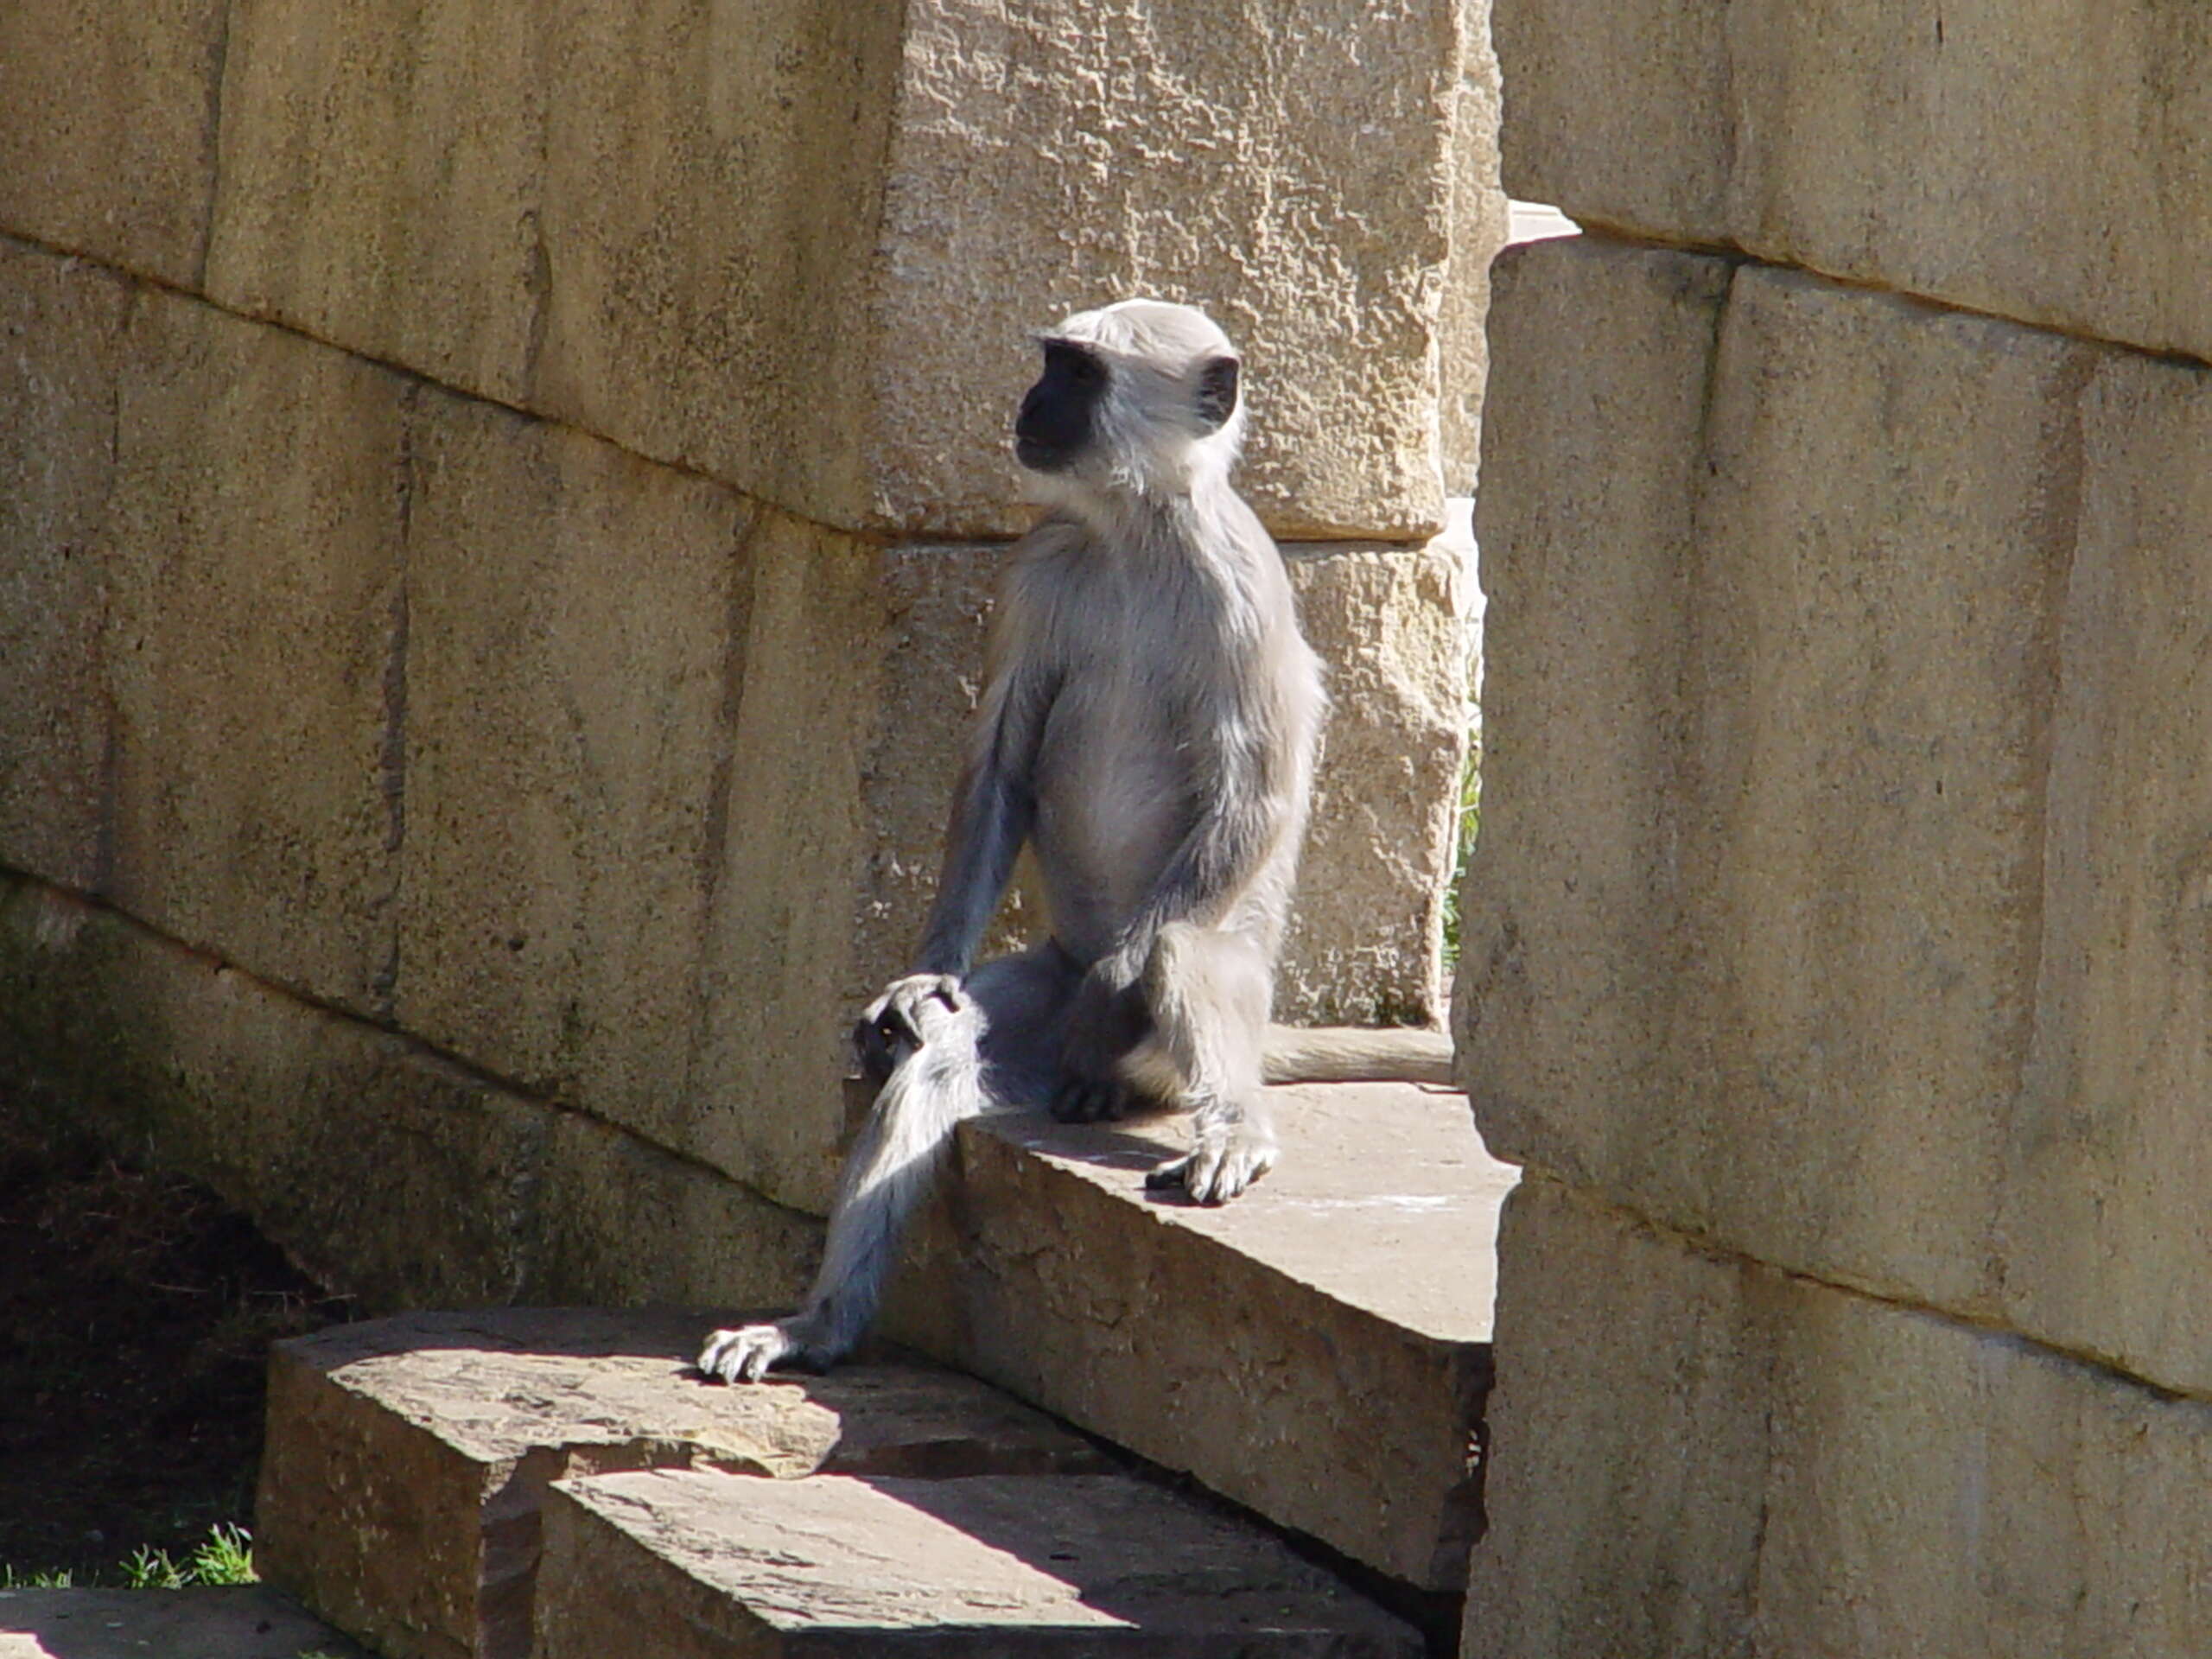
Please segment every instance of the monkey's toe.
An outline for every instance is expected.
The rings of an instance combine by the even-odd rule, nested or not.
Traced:
[[[1070,1078],[1056,1092],[1049,1109],[1058,1121],[1071,1123],[1088,1123],[1113,1121],[1125,1116],[1128,1109],[1128,1090],[1116,1079]]]
[[[772,1367],[792,1361],[799,1346],[780,1325],[755,1325],[732,1330],[717,1331],[710,1336],[697,1362],[697,1368],[709,1380],[730,1383],[759,1382]]]
[[[1271,1136],[1256,1134],[1243,1126],[1228,1135],[1203,1135],[1192,1153],[1165,1162],[1148,1173],[1144,1182],[1148,1191],[1181,1187],[1194,1203],[1216,1207],[1236,1198],[1268,1172],[1276,1159],[1276,1147]]]

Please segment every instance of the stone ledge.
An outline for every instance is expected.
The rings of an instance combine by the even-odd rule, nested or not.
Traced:
[[[914,1265],[896,1287],[890,1328],[916,1344],[1381,1571],[1429,1591],[1458,1588],[1480,1518],[1471,1444],[1489,1382],[1492,1255],[1498,1206],[1516,1174],[1486,1154],[1461,1095],[1407,1084],[1350,1084],[1271,1089],[1285,1150],[1280,1166],[1247,1197],[1224,1209],[1201,1209],[1142,1191],[1142,1172],[1179,1147],[1173,1123],[1073,1128],[1027,1115],[987,1117],[963,1128],[959,1173],[917,1236]]]
[[[536,1650],[540,1659],[595,1659],[613,1652],[649,1650],[667,1659],[776,1655],[1069,1656],[1236,1656],[1412,1659],[1422,1650],[1415,1633],[1353,1595],[1264,1533],[1126,1476],[976,1478],[946,1481],[823,1477],[799,1482],[762,1482],[702,1472],[651,1471],[562,1482],[550,1494]]]
[[[877,1364],[751,1389],[711,1387],[698,1380],[688,1362],[717,1315],[670,1311],[507,1310],[418,1314],[344,1327],[277,1344],[272,1361],[267,1442],[257,1505],[257,1557],[265,1575],[392,1659],[499,1659],[527,1654],[538,1564],[539,1507],[551,1481],[601,1471],[697,1465],[783,1480],[825,1471],[880,1478],[1094,1471],[1102,1460],[1090,1444],[975,1381],[912,1364]]]

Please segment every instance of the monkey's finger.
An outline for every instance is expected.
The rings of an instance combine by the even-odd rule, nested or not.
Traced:
[[[1272,1167],[1275,1154],[1272,1141],[1235,1137],[1217,1146],[1203,1146],[1195,1155],[1195,1172],[1185,1180],[1195,1200],[1207,1205],[1221,1205],[1241,1195]]]
[[[759,1381],[765,1372],[789,1352],[791,1344],[779,1326],[756,1325],[718,1332],[710,1338],[698,1361],[698,1369],[709,1377],[729,1383]]]
[[[895,1002],[882,1011],[874,1020],[873,1028],[879,1040],[895,1056],[901,1045],[910,1048],[920,1047],[924,1040],[910,1008]]]
[[[1184,1186],[1186,1173],[1192,1160],[1192,1156],[1186,1155],[1159,1165],[1147,1173],[1144,1179],[1144,1185],[1149,1191]]]

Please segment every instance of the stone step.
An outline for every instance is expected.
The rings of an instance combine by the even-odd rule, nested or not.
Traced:
[[[715,1315],[664,1312],[500,1310],[410,1315],[338,1328],[276,1345],[257,1520],[257,1559],[265,1577],[390,1659],[524,1659],[533,1627],[565,1654],[777,1653],[805,1632],[807,1653],[871,1650],[879,1638],[943,1655],[1088,1652],[1105,1636],[1138,1653],[1417,1654],[1415,1637],[1249,1522],[1227,1519],[1110,1467],[1093,1444],[980,1382],[895,1359],[738,1389],[705,1384],[690,1363]],[[934,1600],[910,1592],[949,1573]]]
[[[1124,1475],[976,1477],[941,1481],[826,1476],[788,1483],[683,1471],[652,1471],[560,1481],[548,1495],[537,1659],[602,1659],[611,1654],[650,1652],[660,1659],[766,1659],[769,1656],[927,1654],[943,1659],[1086,1659],[1103,1652],[1151,1658],[1420,1659],[1421,1638],[1262,1532]]]
[[[1211,1210],[1142,1188],[1143,1172],[1182,1147],[1176,1123],[1071,1127],[1030,1115],[990,1116],[962,1126],[957,1178],[946,1181],[895,1289],[887,1327],[904,1340],[1395,1578],[1431,1592],[1461,1589],[1479,1516],[1476,1433],[1488,1386],[1497,1211],[1517,1173],[1484,1152],[1463,1095],[1421,1084],[1352,1084],[1270,1089],[1284,1150],[1278,1168],[1235,1204]]]
[[[263,1586],[141,1591],[67,1589],[0,1591],[0,1659],[369,1659],[360,1649],[277,1592]]]
[[[610,1470],[701,1466],[785,1479],[815,1473],[915,1477],[1097,1470],[1103,1459],[1090,1443],[982,1383],[927,1366],[896,1363],[849,1367],[830,1376],[741,1389],[707,1385],[690,1367],[702,1335],[725,1315],[665,1311],[505,1309],[412,1314],[347,1325],[277,1344],[272,1355],[267,1431],[257,1505],[256,1560],[263,1575],[391,1659],[520,1659],[528,1652],[542,1502],[552,1481]]]

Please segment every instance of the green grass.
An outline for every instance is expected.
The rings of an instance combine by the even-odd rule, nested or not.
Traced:
[[[253,1562],[250,1533],[241,1526],[218,1523],[181,1563],[165,1549],[143,1545],[117,1567],[118,1587],[158,1590],[191,1587],[251,1585],[259,1581]],[[11,1566],[0,1566],[0,1589],[93,1587],[78,1585],[71,1569],[22,1573]]]
[[[11,1566],[0,1565],[0,1590],[44,1589],[66,1589],[73,1587],[73,1574],[69,1569],[21,1574]]]
[[[1456,972],[1461,945],[1460,893],[1470,857],[1478,833],[1480,816],[1480,738],[1471,735],[1460,782],[1459,821],[1454,868],[1445,900],[1443,965],[1447,985]]]

